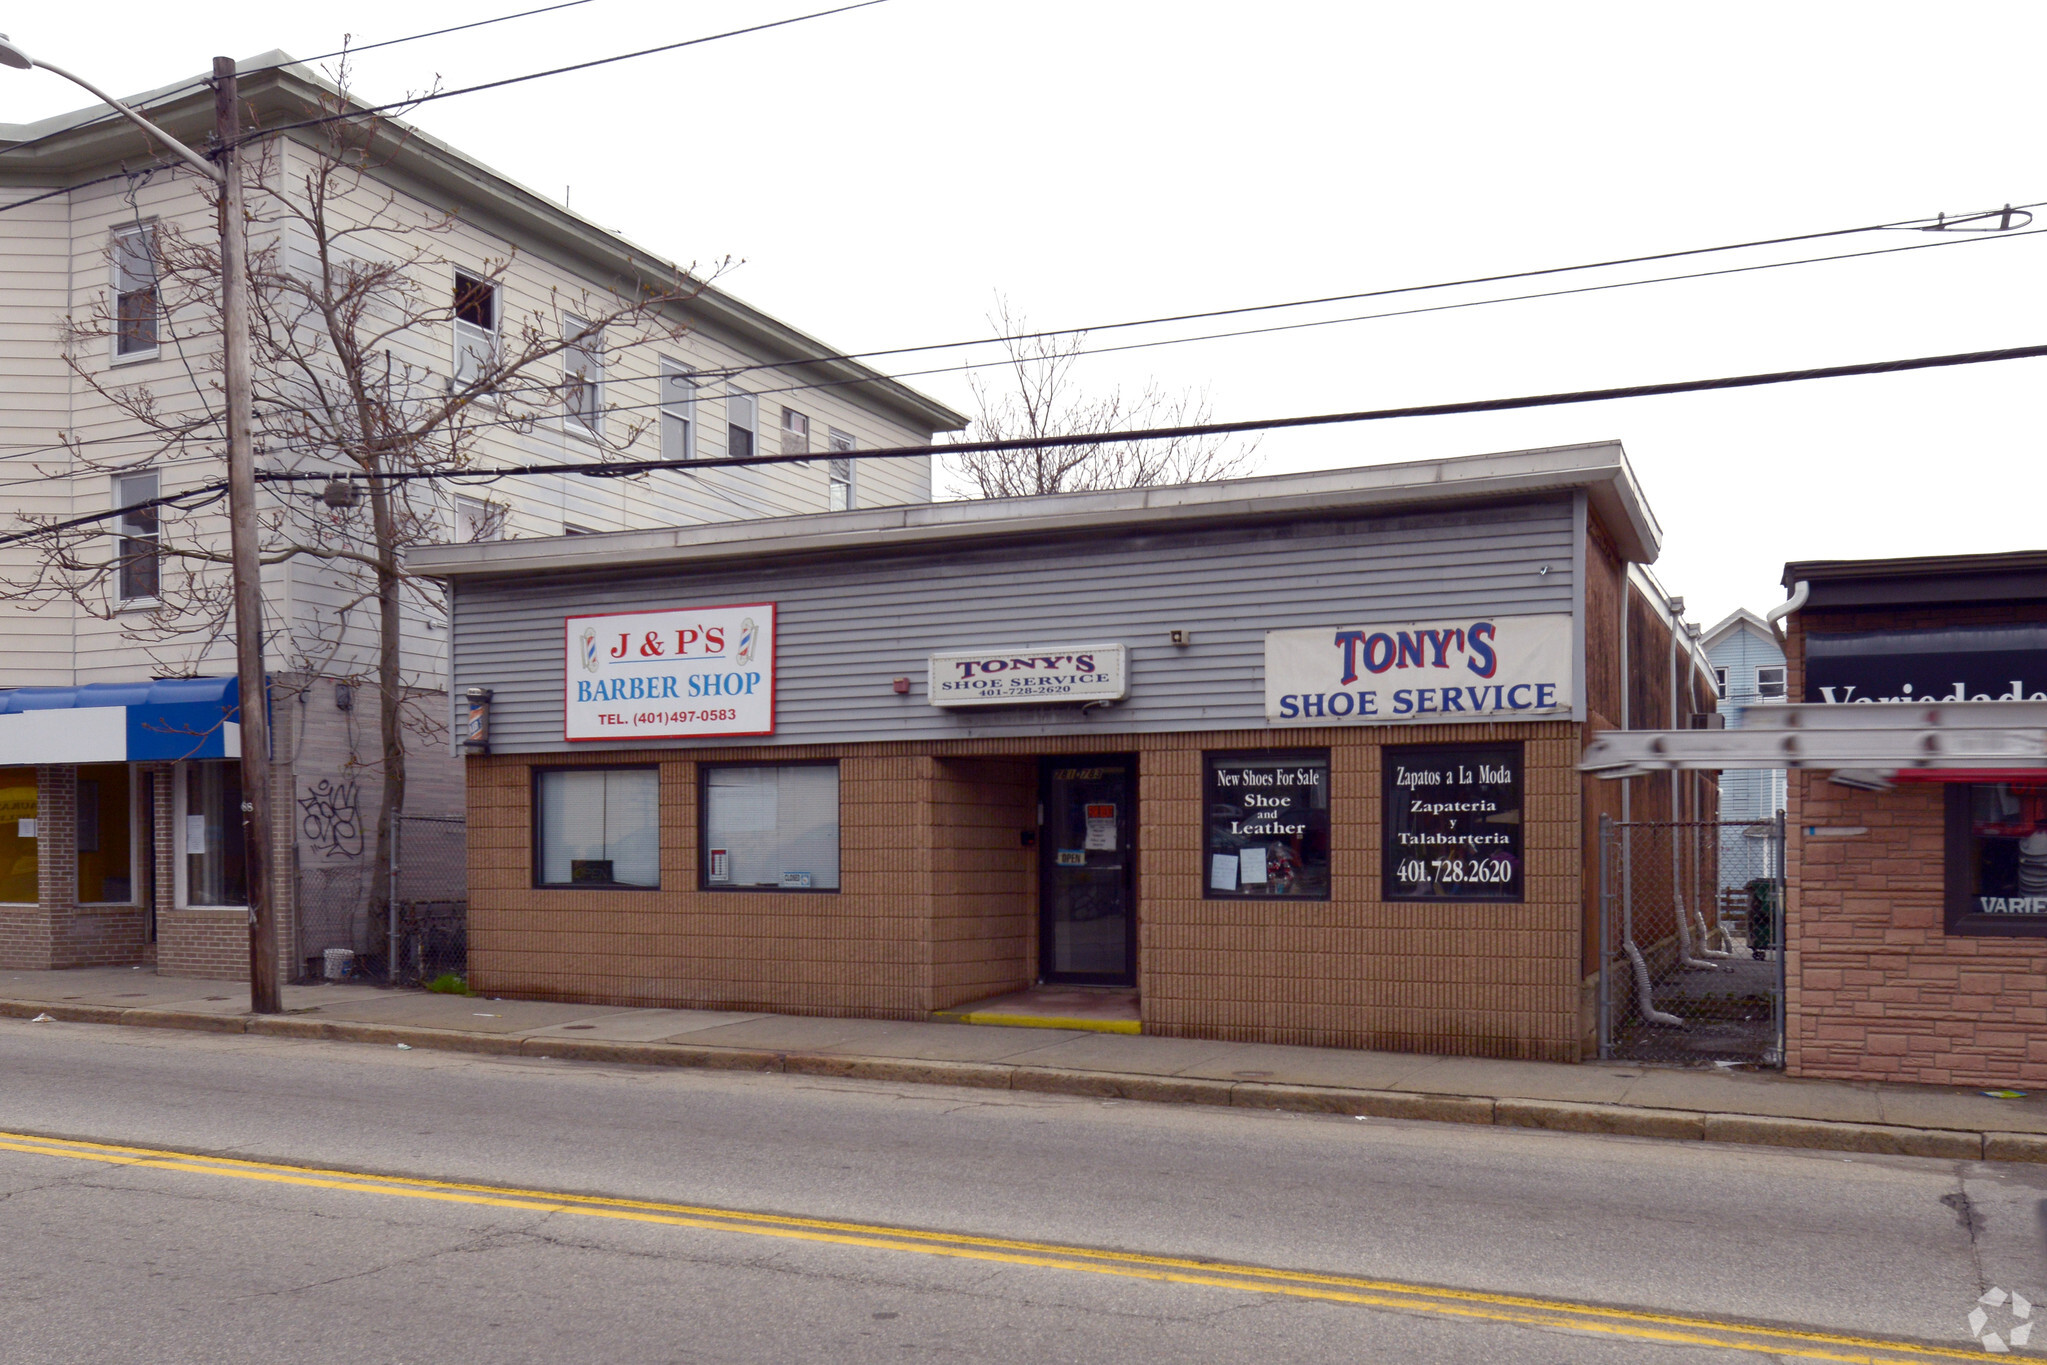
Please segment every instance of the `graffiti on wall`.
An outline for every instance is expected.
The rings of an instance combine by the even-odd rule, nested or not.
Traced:
[[[328,858],[359,858],[363,851],[363,837],[356,783],[321,779],[297,802],[301,812],[301,834],[315,853]]]

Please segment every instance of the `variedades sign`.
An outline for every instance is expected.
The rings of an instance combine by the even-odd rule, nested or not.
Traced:
[[[1895,701],[2047,701],[2047,626],[2025,625],[1806,635],[1804,701],[1824,703]]]
[[[981,648],[929,656],[928,697],[932,705],[943,707],[1121,700],[1127,693],[1127,650],[1122,644]]]
[[[1266,637],[1266,714],[1270,721],[1295,724],[1429,722],[1567,715],[1573,710],[1572,619],[1568,614],[1525,616],[1497,616],[1369,626],[1339,626],[1269,632]]]
[[[756,735],[774,733],[775,604],[755,603],[567,617],[565,621],[565,737],[570,741]]]

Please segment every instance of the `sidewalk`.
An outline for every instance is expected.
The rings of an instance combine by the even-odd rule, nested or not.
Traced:
[[[738,1069],[1121,1098],[1949,1158],[2047,1162],[2047,1092],[2001,1101],[1969,1089],[1790,1079],[1773,1073],[1652,1069],[1620,1064],[1571,1065],[1167,1038],[1076,1030],[615,1007],[450,996],[348,983],[285,987],[283,1016],[250,1016],[247,987],[157,976],[150,968],[92,968],[52,972],[0,971],[0,1017],[183,1028],[597,1062]]]

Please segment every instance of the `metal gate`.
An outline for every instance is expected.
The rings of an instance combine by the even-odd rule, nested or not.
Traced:
[[[1598,983],[1599,1054],[1602,1059],[1695,1066],[1782,1065],[1784,1032],[1784,815],[1759,822],[1617,822],[1602,816],[1600,828],[1600,969]]]

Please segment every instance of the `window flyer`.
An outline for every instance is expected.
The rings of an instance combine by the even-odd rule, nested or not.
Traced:
[[[1482,901],[1520,901],[1524,898],[1523,787],[1523,745],[1517,743],[1389,746],[1382,751],[1383,798],[1382,892],[1386,900],[1459,902]]]
[[[1262,754],[1210,754],[1207,763],[1207,898],[1326,899],[1330,896],[1329,754],[1326,748]]]

